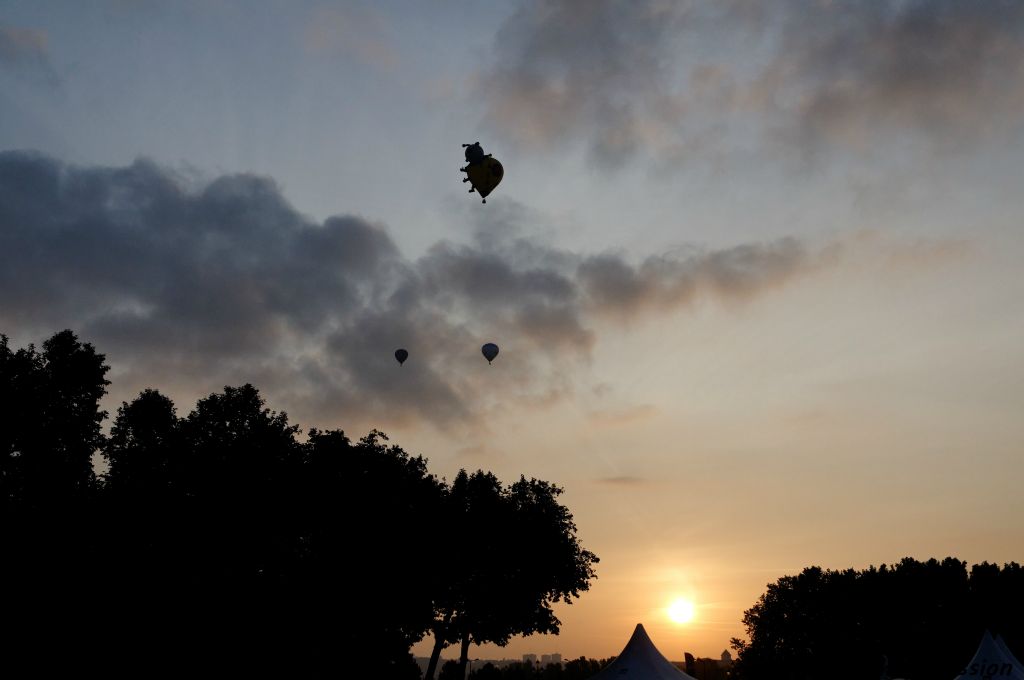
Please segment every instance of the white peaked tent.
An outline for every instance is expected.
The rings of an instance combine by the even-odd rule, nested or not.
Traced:
[[[637,624],[632,636],[618,657],[590,680],[696,680],[677,668],[658,651],[646,633],[642,624]]]
[[[990,633],[986,632],[975,655],[960,673],[955,680],[1024,680],[1024,666],[1015,658],[1001,638],[994,638]]]

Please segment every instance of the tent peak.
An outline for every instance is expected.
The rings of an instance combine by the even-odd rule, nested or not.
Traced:
[[[633,633],[623,650],[614,661],[590,680],[617,680],[620,676],[628,673],[632,680],[695,680],[677,668],[657,650],[647,633],[642,623],[637,623]]]

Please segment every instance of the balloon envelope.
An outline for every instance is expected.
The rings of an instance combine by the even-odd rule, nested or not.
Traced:
[[[488,196],[500,182],[503,177],[503,167],[501,163],[492,157],[488,157],[477,163],[470,164],[466,169],[467,175],[471,184],[482,197]]]
[[[493,343],[488,343],[483,345],[481,349],[482,353],[489,363],[498,355],[499,349],[497,345]]]
[[[397,349],[394,354],[397,361],[398,361],[401,366],[408,357],[408,352],[404,349]]]

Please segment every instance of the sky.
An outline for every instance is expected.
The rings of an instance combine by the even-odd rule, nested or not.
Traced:
[[[549,653],[603,657],[618,653],[639,621],[667,657],[720,656],[767,584],[812,565],[844,569],[949,555],[973,563],[1024,561],[1024,283],[1019,264],[1024,251],[1024,1],[783,1],[517,0],[503,3],[94,0],[87,3],[1,0],[0,25],[0,331],[19,347],[69,327],[104,354],[112,368],[108,411],[150,386],[165,392],[185,414],[203,395],[249,381],[301,427],[340,427],[356,438],[377,427],[444,477],[483,467],[509,482],[525,474],[562,485],[583,545],[599,556],[598,579],[572,606],[558,606],[563,632],[472,649],[477,658]],[[461,183],[462,143],[477,141],[504,164],[506,176],[485,205]],[[665,613],[676,596],[694,600],[697,619],[678,626]],[[502,348],[492,366],[479,353],[485,341]],[[437,542],[473,542],[452,526]],[[400,368],[392,356],[399,346],[411,355]]]

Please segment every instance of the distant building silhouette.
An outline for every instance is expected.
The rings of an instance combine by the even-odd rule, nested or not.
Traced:
[[[722,654],[720,659],[706,658],[697,658],[688,652],[684,653],[685,662],[673,662],[677,667],[698,680],[726,680],[733,664],[732,655],[726,649]]]

